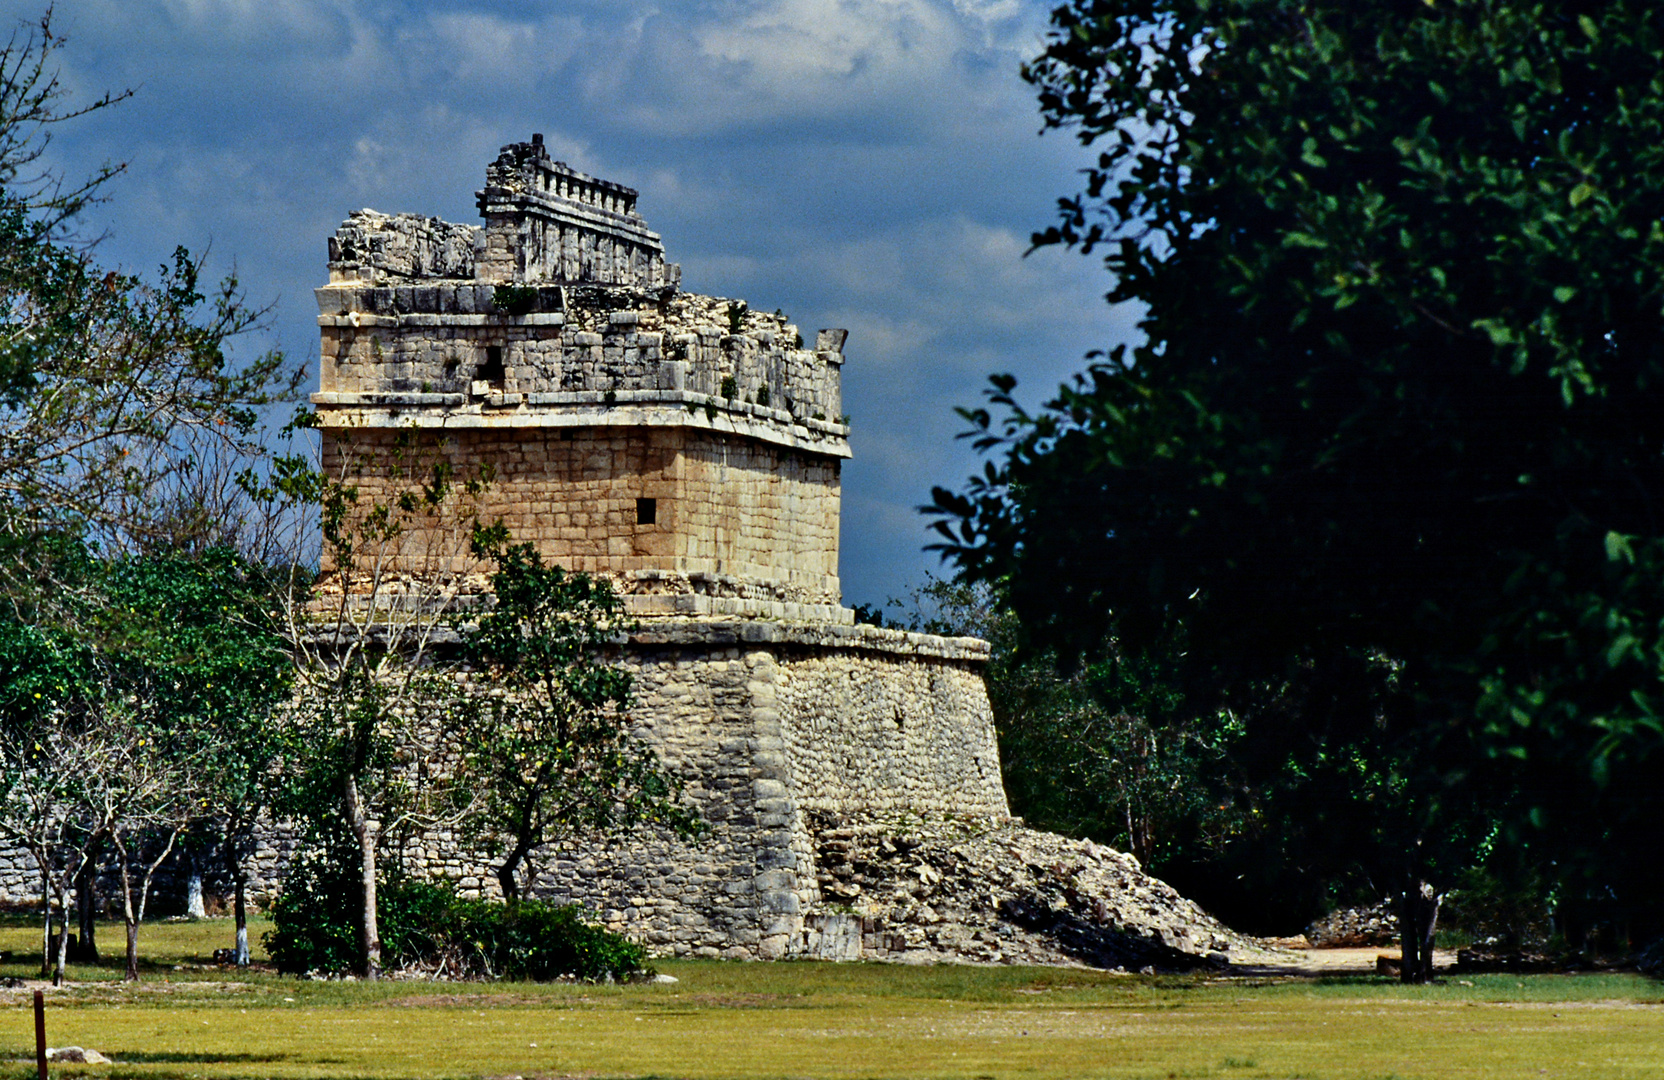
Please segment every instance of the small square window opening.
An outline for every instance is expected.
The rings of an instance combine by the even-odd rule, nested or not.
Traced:
[[[486,350],[486,358],[484,363],[479,366],[477,373],[477,378],[489,383],[495,388],[500,389],[504,385],[506,374],[503,358],[503,350],[501,346],[488,346]]]
[[[637,498],[636,503],[637,525],[653,525],[657,523],[657,501],[653,498]]]

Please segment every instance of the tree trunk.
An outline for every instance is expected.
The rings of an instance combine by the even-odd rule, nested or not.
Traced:
[[[1400,927],[1402,947],[1401,962],[1401,980],[1406,983],[1424,984],[1432,980],[1434,972],[1433,950],[1438,915],[1444,895],[1418,875],[1412,874],[1403,895],[1400,912]]]
[[[41,860],[41,894],[43,906],[42,943],[40,975],[43,979],[48,977],[52,972],[53,914],[53,895],[52,880],[47,861]]]
[[[61,920],[56,949],[56,957],[53,972],[53,986],[60,986],[64,983],[67,959],[70,922],[70,885],[71,877],[67,873],[59,880],[59,906],[61,914]]]
[[[114,844],[118,857],[122,894],[124,922],[126,933],[126,966],[124,981],[135,982],[139,979],[137,965],[137,947],[138,933],[137,914],[133,902],[133,893],[125,841],[118,836]]]
[[[249,832],[240,822],[240,818],[233,818],[226,826],[223,852],[225,859],[225,868],[229,871],[233,884],[233,908],[235,932],[234,963],[239,967],[248,967],[250,960],[248,946],[245,857],[252,851]]]
[[[75,888],[79,945],[79,958],[82,962],[96,964],[101,960],[96,941],[97,893],[97,878],[96,859],[90,859],[77,876]]]
[[[362,892],[362,908],[359,927],[361,950],[364,956],[364,975],[367,980],[378,980],[381,973],[381,950],[377,923],[376,868],[376,850],[375,839],[354,776],[346,778],[344,794],[344,809],[348,824],[359,846]]]
[[[136,908],[129,902],[128,909],[132,914],[128,921],[127,934],[127,952],[128,972],[126,978],[130,981],[138,980],[137,959],[137,944],[139,929],[147,909],[148,897],[157,871],[170,855],[184,829],[182,824],[171,830],[166,844],[156,859],[143,865],[144,873],[141,882]],[[124,862],[123,867],[123,879],[124,891],[130,898],[131,892]]]
[[[518,870],[525,862],[528,850],[525,844],[517,844],[507,855],[497,871],[498,881],[505,902],[512,903],[520,899],[520,884],[518,878]]]
[[[235,931],[234,963],[239,967],[247,967],[250,962],[248,942],[246,895],[246,887],[243,875],[239,872],[234,881],[234,909]]]
[[[203,879],[200,865],[195,853],[187,848],[188,871],[186,906],[186,915],[192,919],[206,918],[206,912],[203,891]]]

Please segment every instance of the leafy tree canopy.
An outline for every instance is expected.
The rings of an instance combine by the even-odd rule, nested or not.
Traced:
[[[83,180],[67,180],[43,164],[55,126],[120,102],[128,93],[110,93],[75,107],[57,74],[55,53],[64,41],[53,29],[51,7],[33,27],[17,30],[0,48],[0,576],[9,591],[51,591],[52,562],[41,549],[45,537],[90,535],[124,546],[146,547],[177,540],[178,516],[191,500],[180,496],[208,460],[259,456],[252,438],[260,407],[292,394],[302,373],[276,352],[240,361],[230,355],[230,340],[258,325],[262,312],[245,304],[234,277],[210,288],[201,279],[201,260],[178,248],[153,282],[97,263],[73,230],[121,165],[108,165]]]
[[[965,491],[935,493],[947,553],[971,576],[1003,582],[1026,627],[1068,657],[1092,653],[1113,637],[1129,651],[1159,651],[1182,624],[1193,676],[1225,699],[1269,687],[1305,687],[1289,736],[1373,742],[1406,766],[1400,793],[1420,836],[1477,805],[1509,818],[1521,843],[1549,844],[1540,857],[1611,868],[1636,865],[1659,799],[1645,779],[1664,744],[1664,506],[1664,10],[1645,0],[1549,4],[1487,0],[1074,0],[1057,9],[1047,50],[1027,68],[1049,126],[1070,129],[1100,152],[1082,190],[1035,241],[1102,251],[1115,282],[1108,299],[1145,305],[1142,343],[1110,351],[1037,413],[1018,406],[1010,377],[995,378],[990,408],[967,412],[991,464]]]

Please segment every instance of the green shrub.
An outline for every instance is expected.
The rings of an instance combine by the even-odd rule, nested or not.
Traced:
[[[642,946],[586,921],[578,905],[554,905],[534,900],[508,904],[475,901],[458,903],[466,909],[462,922],[467,940],[477,943],[481,961],[489,966],[489,973],[502,977],[542,981],[569,975],[588,980],[618,980],[651,971]]]
[[[265,948],[279,971],[295,974],[360,970],[364,962],[358,938],[358,913],[361,905],[359,871],[353,857],[357,852],[344,837],[306,845],[289,868],[282,891],[270,910],[274,928],[263,936]]]
[[[643,947],[585,920],[580,907],[533,900],[511,904],[458,898],[452,885],[395,877],[378,885],[377,917],[385,968],[424,968],[459,977],[547,980],[568,976],[591,981],[620,980],[651,972]],[[351,861],[321,852],[304,856],[296,863],[273,910],[274,929],[265,936],[267,948],[280,971],[339,973],[363,969],[363,956],[358,946],[356,922],[358,879]]]

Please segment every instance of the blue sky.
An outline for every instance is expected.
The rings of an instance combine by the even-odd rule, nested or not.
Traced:
[[[51,160],[73,177],[109,160],[129,165],[89,224],[108,233],[99,259],[141,272],[161,263],[178,244],[209,252],[212,274],[235,270],[253,301],[272,304],[268,331],[242,348],[277,346],[310,365],[318,348],[311,289],[325,280],[325,240],[349,211],[363,207],[474,221],[473,195],[499,146],[542,132],[555,158],[640,189],[639,208],[694,291],[746,298],[755,309],[782,308],[806,329],[848,327],[845,397],[856,457],[844,470],[842,569],[846,603],[879,603],[938,569],[918,507],[934,483],[957,484],[977,466],[953,406],[977,404],[988,373],[1014,372],[1025,400],[1037,401],[1083,364],[1084,353],[1128,338],[1133,317],[1103,304],[1109,282],[1096,260],[1052,249],[1023,258],[1029,232],[1048,223],[1057,197],[1072,191],[1087,154],[1065,133],[1040,135],[1035,97],[1017,69],[1040,50],[1048,4],[1012,0],[58,0],[55,25],[72,40],[59,56],[65,83],[84,101],[107,89],[134,88],[133,100],[59,131]],[[0,0],[7,22],[38,18],[41,3]]]

